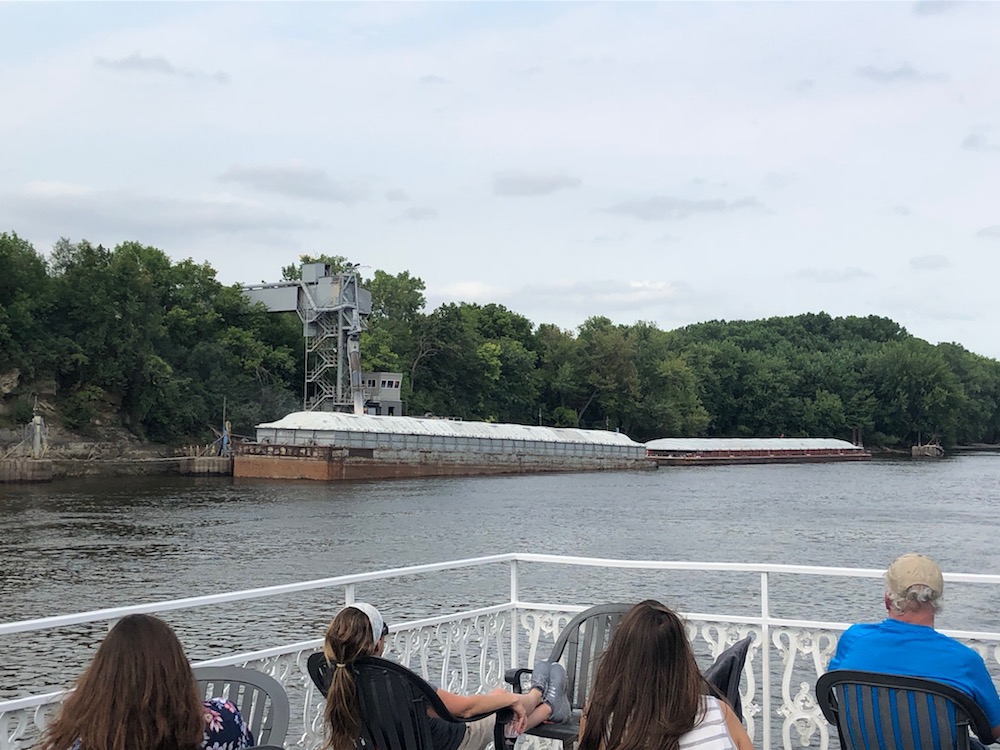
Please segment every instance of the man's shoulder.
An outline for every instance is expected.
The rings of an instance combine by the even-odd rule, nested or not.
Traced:
[[[908,642],[912,645],[922,644],[926,647],[933,647],[939,651],[947,652],[957,658],[963,657],[975,661],[982,661],[982,657],[972,648],[930,626],[903,622],[888,618],[878,623],[870,623],[854,625],[845,632],[844,636],[853,631],[853,637],[862,639],[867,635],[876,636],[881,642],[890,641]]]
[[[840,641],[862,638],[867,635],[875,635],[884,632],[882,621],[876,623],[859,623],[849,626],[840,636]]]

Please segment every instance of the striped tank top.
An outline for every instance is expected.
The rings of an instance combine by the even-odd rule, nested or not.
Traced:
[[[725,718],[718,699],[705,695],[706,713],[700,724],[679,738],[679,750],[736,750],[736,745],[729,733],[725,722]]]

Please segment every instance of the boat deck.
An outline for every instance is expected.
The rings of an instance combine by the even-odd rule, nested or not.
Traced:
[[[382,606],[377,593],[401,585],[416,597],[442,575],[496,581],[498,565],[506,585],[492,593],[495,603],[409,619],[392,619],[386,654],[450,691],[469,692],[501,686],[505,668],[530,665],[537,655],[546,655],[558,633],[577,612],[594,603],[623,600],[608,583],[622,573],[650,590],[675,591],[680,576],[696,575],[734,581],[730,590],[722,586],[718,611],[683,612],[699,662],[705,667],[729,645],[749,634],[753,639],[741,687],[745,723],[756,748],[828,748],[837,744],[814,699],[813,687],[835,650],[838,636],[850,623],[778,616],[775,603],[785,595],[787,579],[806,580],[805,591],[813,591],[813,580],[843,592],[858,583],[877,591],[883,570],[671,561],[637,561],[513,553],[334,577],[270,587],[0,624],[0,643],[6,647],[12,638],[35,637],[45,640],[47,659],[77,644],[81,625],[96,624],[102,628],[128,613],[156,612],[168,619],[186,610],[231,611],[232,605],[251,609],[305,592],[321,593],[330,610],[314,616],[321,623],[345,601],[370,600]],[[321,624],[314,637],[254,651],[229,653],[198,664],[250,666],[273,675],[284,686],[292,702],[292,724],[284,746],[312,750],[322,746],[321,698],[306,675],[306,658],[321,647]],[[13,700],[0,701],[0,750],[21,750],[30,747],[63,694],[24,683]],[[561,574],[592,573],[600,596],[589,602],[526,601],[520,592],[541,577],[548,589],[557,590]],[[994,676],[1000,672],[1000,632],[943,630],[981,652]],[[948,583],[999,586],[1000,576],[945,573]],[[726,611],[747,599],[754,611],[736,616]],[[813,611],[825,608],[814,602],[805,602]],[[230,624],[220,623],[219,630],[233,630]],[[520,745],[545,741],[524,739]]]

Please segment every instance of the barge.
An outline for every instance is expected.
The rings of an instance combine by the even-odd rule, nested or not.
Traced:
[[[757,464],[850,461],[862,461],[871,459],[871,454],[862,446],[858,446],[844,440],[829,438],[662,438],[646,442],[647,456],[658,465],[674,466],[683,465]]]
[[[620,433],[607,431],[437,419],[309,411],[292,413],[277,421],[256,426],[256,442],[234,445],[233,477],[319,480],[324,481],[439,476],[458,476],[570,471],[590,471],[657,468],[646,456],[646,447]]]

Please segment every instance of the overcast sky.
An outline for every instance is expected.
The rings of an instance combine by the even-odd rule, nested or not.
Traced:
[[[374,270],[409,271],[427,284],[428,309],[446,301],[499,302],[535,321],[574,328],[592,314],[619,322],[652,321],[664,329],[712,319],[745,319],[823,311],[836,315],[885,315],[930,342],[956,341],[977,352],[1000,358],[996,308],[1000,246],[1000,3],[513,3],[6,3],[0,3],[0,231],[15,231],[46,253],[60,236],[112,245],[130,239],[157,246],[174,258],[210,262],[224,283],[272,281],[302,253],[341,254]]]

